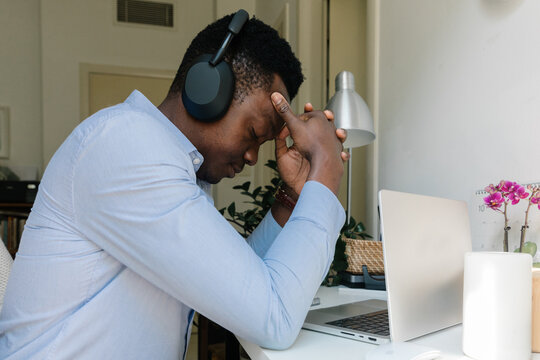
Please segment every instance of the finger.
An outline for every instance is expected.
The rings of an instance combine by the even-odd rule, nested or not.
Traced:
[[[274,92],[271,96],[272,102],[276,111],[280,116],[284,120],[288,126],[297,124],[300,120],[295,115],[292,111],[289,104],[283,96],[283,95],[278,92]]]
[[[287,127],[285,125],[281,130],[278,135],[275,139],[275,149],[276,159],[280,158],[280,157],[286,153],[288,148],[286,143],[286,139],[289,135],[289,131]]]
[[[298,116],[299,119],[303,121],[306,121],[311,117],[309,113],[303,113]]]
[[[280,140],[285,139],[290,135],[290,132],[287,126],[285,125],[284,125],[279,132],[277,136]]]
[[[349,160],[350,158],[350,157],[349,153],[348,153],[344,151],[341,152],[341,157],[344,162]]]
[[[341,142],[344,143],[347,137],[347,131],[341,128],[337,129],[336,130],[336,135]]]
[[[332,111],[328,109],[326,109],[325,111],[324,109],[324,113],[328,120],[330,121],[334,121],[334,115]]]
[[[308,103],[305,104],[304,108],[304,112],[309,112],[313,111],[313,106],[312,104],[308,102]]]

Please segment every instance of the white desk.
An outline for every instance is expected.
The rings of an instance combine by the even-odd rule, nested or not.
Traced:
[[[365,354],[377,346],[362,342],[302,329],[293,346],[286,350],[282,351],[268,350],[242,339],[238,339],[252,360],[300,360],[304,359],[317,360],[338,360],[342,359],[351,360],[361,360],[365,358]],[[463,354],[461,349],[462,325],[458,325],[417,339],[411,341],[411,342],[439,349],[442,353],[441,360],[471,359]],[[343,287],[321,287],[316,295],[321,298],[321,304],[313,308],[327,307],[371,298],[386,299],[386,292],[360,289],[351,289]],[[540,360],[540,354],[533,354],[531,359]]]

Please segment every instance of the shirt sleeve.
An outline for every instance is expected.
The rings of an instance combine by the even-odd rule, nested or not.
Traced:
[[[248,243],[259,257],[263,257],[266,253],[279,233],[281,232],[282,228],[275,220],[272,215],[271,210],[269,210],[258,226],[255,229],[252,233],[247,239]]]
[[[277,349],[289,347],[297,336],[312,300],[333,258],[335,243],[345,218],[344,211],[334,194],[320,183],[310,182],[305,184],[296,206],[287,223],[280,232],[267,216],[252,243],[253,249],[221,215],[197,185],[190,158],[174,143],[174,138],[133,117],[129,126],[116,128],[112,125],[100,133],[87,136],[74,161],[73,172],[73,200],[75,227],[82,237],[96,244],[127,267],[160,289],[241,337],[263,346]]]

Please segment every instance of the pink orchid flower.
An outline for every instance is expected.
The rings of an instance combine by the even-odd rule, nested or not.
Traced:
[[[538,205],[539,210],[540,208],[540,193],[536,193],[530,200],[532,204]]]
[[[516,191],[521,185],[518,184],[518,183],[510,181],[506,181],[502,180],[499,185],[500,189],[503,193],[512,193]]]
[[[522,199],[526,199],[529,195],[528,191],[527,193],[524,187],[518,184],[515,184],[517,185],[511,187],[515,190],[508,195],[508,197],[512,204],[513,205],[517,204]]]
[[[495,192],[488,195],[488,196],[483,199],[486,205],[490,208],[495,210],[496,209],[500,208],[504,202],[504,198],[500,192]]]

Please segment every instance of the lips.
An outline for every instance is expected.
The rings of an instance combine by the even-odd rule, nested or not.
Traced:
[[[234,168],[235,173],[240,173],[243,169],[243,165],[239,167],[237,166],[232,167]]]
[[[228,176],[229,178],[233,178],[236,174],[240,173],[243,169],[243,165],[241,166],[231,165],[230,170],[231,170]]]

